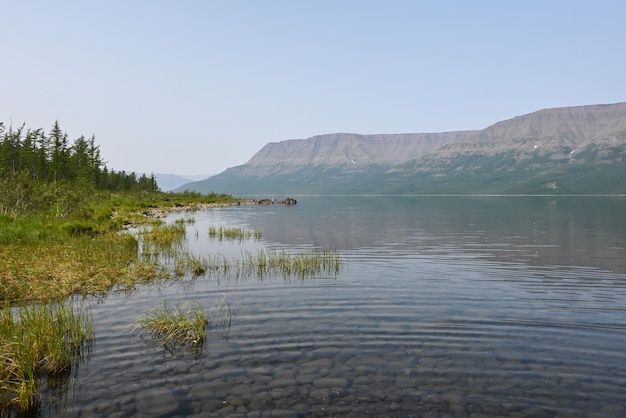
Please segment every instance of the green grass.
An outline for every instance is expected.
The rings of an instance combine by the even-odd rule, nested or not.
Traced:
[[[146,313],[133,328],[131,332],[138,331],[138,335],[160,343],[172,354],[182,351],[193,351],[198,352],[202,350],[207,327],[214,331],[228,331],[231,325],[232,315],[228,298],[224,295],[221,300],[214,304],[207,314],[202,304],[198,302],[191,305],[183,305],[172,308],[168,307],[165,301],[161,307],[154,308]]]
[[[186,236],[186,230],[184,222],[175,222],[170,224],[159,224],[146,227],[140,231],[138,235],[142,245],[142,253],[146,256],[157,256],[160,254],[170,254],[176,251],[176,249],[181,248]]]
[[[208,317],[209,319],[209,326],[211,330],[221,332],[229,332],[232,322],[232,313],[229,301],[226,295],[222,295],[224,296],[210,308]]]
[[[282,276],[283,278],[296,277],[303,279],[320,275],[329,275],[336,276],[342,269],[344,262],[335,250],[328,249],[297,252],[291,252],[284,250],[263,249],[256,252],[243,251],[240,257],[227,257],[219,254],[205,257],[203,265],[209,273],[219,274],[236,277],[248,277],[255,276],[259,278],[270,276]]]
[[[182,220],[166,225],[160,220],[147,216],[155,207],[165,210],[187,206],[194,207],[209,203],[230,203],[238,200],[227,195],[188,193],[177,194],[163,193],[118,193],[98,192],[92,196],[84,208],[73,212],[65,218],[45,214],[0,215],[0,300],[7,299],[12,302],[35,300],[52,300],[76,293],[88,294],[108,292],[112,287],[130,288],[136,283],[175,276],[170,267],[163,263],[162,256],[175,256],[180,253],[185,236],[185,224],[193,222],[193,218]],[[127,225],[149,224],[135,235],[123,232]],[[199,266],[189,267],[199,275]]]
[[[75,309],[68,303],[49,303],[11,308],[7,301],[0,313],[0,345],[2,349],[0,356],[0,405],[4,408],[16,405],[25,411],[37,405],[37,398],[40,375],[52,376],[69,371],[79,360],[93,337],[93,328],[89,314],[85,311]]]
[[[164,344],[168,344],[191,343],[195,344],[204,342],[205,331],[208,321],[203,307],[199,302],[191,306],[177,306],[171,310],[164,301],[162,307],[154,309],[148,312],[140,319],[137,328],[141,329],[140,336],[147,332],[152,339],[162,340]]]
[[[252,231],[237,227],[231,227],[220,225],[218,226],[210,226],[208,233],[210,238],[219,240],[220,241],[224,240],[231,241],[237,241],[241,242],[246,240],[253,239],[257,241],[261,239],[262,235],[260,230],[256,229],[252,230]]]
[[[187,225],[194,222],[193,218],[181,219],[168,224],[147,215],[162,203],[166,209],[208,203],[207,198],[196,194],[171,195],[163,194],[120,194],[100,193],[84,208],[73,212],[71,217],[39,215],[17,216],[0,216],[0,299],[6,302],[0,310],[0,411],[29,410],[37,406],[40,381],[44,377],[48,385],[76,365],[93,338],[93,328],[86,312],[74,309],[68,302],[57,302],[71,294],[105,294],[113,289],[131,289],[138,283],[184,276],[224,275],[228,277],[275,276],[308,278],[323,275],[336,275],[344,264],[336,252],[328,249],[293,252],[282,250],[260,250],[256,252],[242,252],[240,256],[231,258],[220,255],[194,255],[186,248]],[[207,330],[226,333],[230,330],[232,314],[228,300],[225,296],[206,312],[201,304],[171,308],[166,304],[147,313],[135,327],[142,336],[161,343],[171,353],[183,349],[199,353],[203,348]],[[221,240],[240,241],[261,238],[261,231],[222,226],[209,231],[210,236]],[[24,301],[44,301],[40,304],[23,305]],[[232,198],[221,197],[228,203]]]

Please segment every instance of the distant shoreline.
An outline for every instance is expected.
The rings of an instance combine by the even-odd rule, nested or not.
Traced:
[[[244,205],[262,205],[275,204],[294,205],[298,202],[293,198],[287,197],[288,198],[278,200],[276,199],[255,199],[245,198],[230,202],[195,203],[192,203],[187,205],[168,207],[160,207],[152,208],[146,215],[147,217],[157,219],[162,218],[171,213],[200,211],[210,209],[232,207]]]

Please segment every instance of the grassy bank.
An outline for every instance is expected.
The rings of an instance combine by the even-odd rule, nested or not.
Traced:
[[[117,286],[127,288],[139,283],[171,276],[172,272],[158,257],[143,254],[163,254],[185,238],[185,225],[179,222],[166,226],[154,213],[162,214],[172,210],[193,209],[202,206],[234,204],[238,200],[224,195],[174,194],[154,192],[115,193],[101,192],[93,195],[79,210],[65,211],[63,216],[47,211],[20,213],[0,213],[0,300],[4,304],[0,311],[0,412],[16,407],[25,412],[37,406],[40,381],[52,382],[51,377],[68,372],[80,358],[86,345],[94,336],[89,316],[84,312],[75,310],[69,302],[57,302],[72,294],[102,294]],[[147,224],[151,226],[136,233],[127,232],[126,227]]]
[[[45,213],[16,216],[0,215],[0,299],[15,302],[56,299],[75,293],[102,293],[116,285],[127,286],[153,279],[164,273],[162,267],[154,260],[139,256],[139,237],[123,232],[126,226],[150,223],[157,224],[162,221],[149,215],[157,210],[161,213],[182,208],[194,208],[200,205],[219,205],[235,203],[239,200],[227,195],[174,194],[157,192],[143,193],[101,193],[94,195],[84,209],[67,217],[56,217]],[[154,233],[148,233],[145,241],[155,252],[171,245],[172,232],[156,228]],[[180,239],[182,225],[169,227]]]
[[[185,244],[188,223],[193,223],[193,218],[180,219],[172,223],[164,223],[160,218],[168,212],[241,204],[240,200],[225,195],[175,194],[155,192],[113,193],[100,191],[83,203],[80,209],[61,212],[0,213],[0,299],[4,304],[0,312],[0,412],[18,409],[25,411],[37,406],[40,381],[52,382],[51,377],[72,369],[94,336],[89,316],[84,312],[75,310],[64,298],[73,294],[104,294],[114,288],[131,289],[134,285],[154,280],[185,276],[221,275],[237,277],[294,276],[302,278],[323,274],[337,275],[342,263],[337,253],[329,250],[292,253],[287,251],[263,250],[255,253],[242,252],[240,257],[228,258],[218,255],[198,255],[190,253]],[[166,305],[148,313],[138,326],[147,335],[175,351],[180,348],[202,349],[206,328],[221,332],[228,332],[232,317],[228,301],[225,297],[207,312],[200,306],[170,308]],[[261,239],[260,231],[221,226],[209,228],[208,235],[212,239],[242,242]]]
[[[89,316],[85,311],[77,310],[67,303],[48,303],[11,308],[7,302],[0,311],[0,408],[4,409],[15,404],[24,411],[36,406],[38,402],[37,394],[41,376],[53,376],[69,372],[80,358],[93,338],[93,328]]]

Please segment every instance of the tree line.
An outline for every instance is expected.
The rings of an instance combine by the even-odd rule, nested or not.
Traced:
[[[86,206],[95,192],[159,192],[155,177],[121,171],[109,170],[101,156],[99,147],[95,142],[95,137],[86,138],[82,136],[70,142],[67,133],[62,131],[57,120],[47,135],[43,129],[26,129],[24,125],[14,129],[11,125],[8,129],[0,121],[0,215],[16,216],[39,213],[63,218],[84,210]]]
[[[0,176],[14,176],[25,173],[30,179],[50,183],[66,182],[88,184],[97,190],[118,191],[158,191],[158,185],[153,175],[149,176],[108,169],[101,157],[99,146],[95,142],[95,135],[88,138],[81,136],[70,143],[67,133],[62,131],[57,120],[47,135],[43,129],[26,129],[24,125],[14,129],[10,126],[7,130],[4,124],[0,121]]]

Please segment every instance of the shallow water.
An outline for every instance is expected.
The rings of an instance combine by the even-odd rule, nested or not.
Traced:
[[[41,416],[120,417],[175,416],[457,416],[626,416],[626,260],[626,198],[515,197],[301,197],[297,206],[245,206],[175,216],[196,218],[188,227],[189,247],[194,253],[236,255],[261,248],[303,249],[328,247],[338,249],[346,264],[336,277],[327,275],[306,279],[275,277],[231,277],[214,274],[139,287],[131,293],[115,292],[104,298],[81,301],[91,307],[97,337],[91,352],[59,390],[45,393]],[[227,294],[233,314],[230,329],[210,330],[201,351],[173,353],[130,332],[135,321],[152,307],[200,301],[207,309]],[[208,225],[228,225],[260,229],[263,239],[243,243],[208,240]]]

